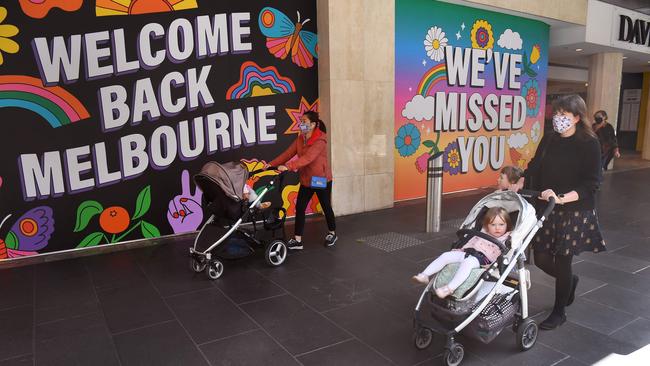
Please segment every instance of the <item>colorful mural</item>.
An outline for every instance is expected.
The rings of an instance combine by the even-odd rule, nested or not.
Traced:
[[[0,164],[0,260],[124,242],[195,231],[206,218],[202,193],[191,179],[207,161],[242,162],[251,170],[276,157],[295,141],[296,123],[303,112],[318,109],[316,0],[255,1],[219,0],[19,0],[1,3],[0,14],[0,130],[4,146]],[[296,173],[287,173],[283,188],[269,192],[268,200],[277,208],[295,206],[291,193],[300,181]],[[257,191],[278,173],[271,171],[253,175],[249,182]],[[310,213],[317,209],[317,203],[312,203]]]
[[[505,165],[525,167],[535,151],[542,129],[548,58],[548,25],[542,22],[430,0],[401,0],[396,3],[395,151],[395,199],[402,200],[423,197],[425,193],[426,164],[429,157],[438,152],[443,152],[443,190],[449,192],[495,185],[498,172]]]

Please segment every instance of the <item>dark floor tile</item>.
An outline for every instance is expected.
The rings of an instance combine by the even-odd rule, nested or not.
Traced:
[[[345,342],[321,349],[298,357],[298,359],[303,365],[310,366],[325,366],[329,365],[352,366],[358,366],[371,365],[375,366],[386,365],[391,365],[392,363],[385,359],[377,352],[371,349],[357,340],[351,340]]]
[[[220,278],[214,281],[214,284],[226,294],[231,299],[238,304],[281,295],[287,292],[274,284],[249,266],[241,263],[234,263],[229,267],[225,267],[224,275]]]
[[[36,318],[37,324],[74,317],[85,314],[93,313],[99,310],[94,288],[90,276],[81,259],[76,259],[40,264],[35,267],[35,296]]]
[[[466,348],[465,353],[461,365],[466,366],[490,366],[491,364],[475,355],[470,353]],[[443,361],[444,354],[441,354],[432,360],[428,360],[420,363],[415,366],[441,365],[445,365]]]
[[[274,282],[318,311],[325,311],[369,299],[369,291],[358,291],[357,289],[344,286],[341,281],[339,281],[324,277],[308,269],[305,269],[289,273],[273,275],[268,277]]]
[[[573,265],[573,273],[582,276],[586,276],[637,292],[642,293],[646,293],[650,292],[650,281],[643,277],[638,275],[611,268],[606,267],[602,265],[584,261]]]
[[[286,351],[264,332],[260,330],[255,331],[202,345],[200,348],[213,366],[255,366],[259,365],[272,366],[282,366],[299,365],[295,358]]]
[[[584,253],[578,257],[587,261],[598,264],[611,268],[630,273],[634,273],[642,269],[650,266],[650,262],[645,260],[606,252],[604,253]]]
[[[492,365],[515,365],[544,366],[551,365],[563,359],[566,355],[539,343],[529,350],[525,352],[520,351],[516,342],[516,334],[508,327],[501,332],[493,341],[488,344],[466,337],[459,338],[458,341],[464,346],[465,350],[470,352]]]
[[[251,320],[217,289],[213,288],[176,296],[166,299],[167,302],[176,316],[193,339],[195,343],[200,344],[213,340],[227,337],[257,328],[257,327]]]
[[[624,312],[649,319],[650,319],[650,297],[612,285],[607,285],[585,295],[583,298],[603,304]]]
[[[443,337],[434,337],[434,343],[427,349],[423,351],[417,350],[413,344],[412,338],[413,332],[413,322],[397,316],[373,301],[367,301],[326,313],[327,317],[346,330],[396,364],[401,365],[412,365],[432,358],[441,353],[444,341]]]
[[[611,337],[620,341],[632,344],[640,349],[650,344],[650,320],[638,318],[624,327],[611,334]]]
[[[580,361],[572,357],[566,357],[566,358],[559,362],[553,365],[556,366],[586,366],[589,364]]]
[[[150,365],[163,366],[168,365],[173,366],[208,365],[198,348],[196,347],[180,325],[175,321],[165,323],[156,325],[121,334],[114,336],[115,343],[122,366],[135,365]]]
[[[622,312],[607,306],[585,299],[577,298],[573,304],[566,310],[568,319],[577,324],[599,332],[608,335],[612,333],[616,330],[636,319],[637,316]]]
[[[0,311],[0,360],[33,353],[33,337],[34,311],[33,306],[24,306]]]
[[[0,362],[0,366],[33,366],[34,364],[34,359],[32,355],[25,355],[17,357],[1,361]]]
[[[0,296],[0,310],[2,310],[18,306],[33,305],[34,281],[33,266],[25,267],[6,269],[0,270],[0,278],[2,278],[2,296]]]
[[[650,244],[646,243],[637,243],[625,247],[615,251],[615,254],[626,257],[630,258],[634,258],[641,259],[646,261],[650,261]]]
[[[204,272],[196,273],[189,267],[190,260],[186,253],[183,257],[178,256],[158,258],[154,260],[146,260],[141,262],[142,267],[147,276],[158,290],[163,297],[171,296],[185,292],[193,291],[212,287],[212,282]]]
[[[287,349],[293,355],[301,354],[307,352],[339,342],[348,338],[347,334],[327,319],[291,296],[287,295],[241,305],[241,307],[275,339]]]
[[[91,256],[83,259],[91,276],[94,286],[99,289],[103,289],[120,286],[144,278],[144,274],[136,260],[137,256],[133,251],[120,251],[120,252]]]
[[[75,318],[38,325],[35,330],[35,357],[37,365],[59,365],[63,366],[74,365],[119,365],[117,354],[103,316],[100,312]]]
[[[173,315],[164,303],[162,299],[149,282],[142,280],[132,283],[117,287],[99,291],[97,293],[111,333],[116,333],[157,323],[164,321],[173,319]]]
[[[627,354],[634,350],[634,347],[629,344],[618,341],[612,338],[597,332],[568,321],[555,330],[547,331],[540,330],[538,342],[551,348],[571,356],[584,363],[591,364],[596,362],[612,354]]]
[[[389,254],[392,256],[404,260],[414,262],[431,261],[441,254],[441,251],[435,249],[423,242],[422,244],[394,251]]]

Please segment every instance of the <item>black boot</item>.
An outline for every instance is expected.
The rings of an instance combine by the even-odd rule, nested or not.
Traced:
[[[541,323],[539,327],[544,330],[551,330],[556,328],[563,324],[566,320],[566,315],[563,311],[559,311],[553,310],[549,316]]]
[[[577,288],[577,285],[579,281],[579,277],[577,275],[573,275],[572,278],[572,288],[571,292],[567,301],[567,306],[571,305],[574,301],[575,297],[575,292]]]

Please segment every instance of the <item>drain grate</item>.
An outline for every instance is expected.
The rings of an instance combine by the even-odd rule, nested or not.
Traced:
[[[386,252],[390,252],[419,245],[423,243],[423,241],[409,236],[394,232],[388,232],[386,233],[364,237],[356,240],[358,242],[363,243],[369,246],[382,250]]]

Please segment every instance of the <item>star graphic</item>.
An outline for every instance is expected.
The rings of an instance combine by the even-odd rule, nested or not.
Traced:
[[[461,29],[464,30],[465,28],[465,26],[464,21],[461,25]]]
[[[412,87],[407,88],[410,90],[408,91],[412,91]]]
[[[461,37],[460,31],[456,33],[456,37],[458,41]]]
[[[423,59],[422,61],[422,65],[425,66],[426,66],[426,60]]]
[[[316,99],[313,103],[309,104],[304,97],[301,97],[300,105],[296,109],[288,108],[285,109],[290,118],[292,122],[290,126],[284,133],[285,135],[292,134],[296,134],[300,132],[298,125],[300,122],[300,118],[305,112],[310,111],[319,111],[319,99]]]

